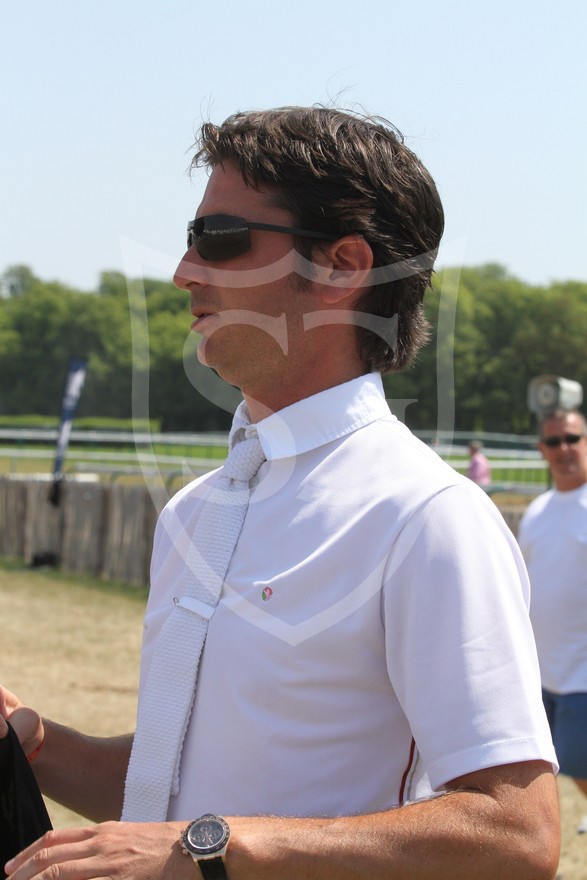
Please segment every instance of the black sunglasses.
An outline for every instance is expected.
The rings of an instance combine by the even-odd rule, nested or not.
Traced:
[[[306,230],[298,228],[250,221],[240,217],[220,214],[199,217],[189,222],[187,228],[187,248],[194,246],[202,258],[209,261],[218,261],[230,259],[245,253],[251,249],[250,229],[291,234],[295,236],[327,240],[335,240],[340,236],[332,234]]]
[[[575,445],[583,438],[584,434],[573,434],[569,433],[564,435],[561,437],[557,436],[541,438],[541,442],[546,446],[550,448],[558,448],[563,442],[569,445]]]

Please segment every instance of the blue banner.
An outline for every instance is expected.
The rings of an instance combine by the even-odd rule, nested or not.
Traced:
[[[57,507],[59,503],[63,464],[69,443],[74,415],[85,380],[87,368],[87,359],[75,359],[70,360],[63,398],[61,419],[57,441],[56,452],[53,474],[53,483],[49,496],[49,501]]]

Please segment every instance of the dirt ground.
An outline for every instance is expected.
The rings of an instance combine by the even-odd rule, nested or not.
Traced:
[[[131,731],[134,726],[140,645],[145,594],[131,589],[119,590],[90,582],[22,568],[0,566],[0,620],[2,624],[2,649],[0,663],[0,681],[43,714],[87,732],[99,735],[112,735]],[[563,829],[560,873],[564,880],[587,880],[587,834],[576,835],[576,826],[587,810],[587,801],[567,778],[558,777]],[[54,827],[80,824],[86,821],[55,803],[47,802]]]
[[[107,736],[134,730],[142,627],[146,593],[128,588],[127,593],[109,590],[89,582],[26,569],[6,570],[0,567],[0,619],[2,623],[2,651],[0,657],[0,682],[44,715],[88,733]],[[47,805],[55,827],[80,824],[83,819],[49,800]]]

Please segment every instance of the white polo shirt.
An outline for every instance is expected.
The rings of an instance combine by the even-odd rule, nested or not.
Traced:
[[[208,811],[229,815],[330,816],[374,812],[432,792],[456,776],[489,766],[539,758],[556,763],[541,703],[537,660],[527,612],[528,583],[517,546],[494,505],[479,488],[450,468],[389,412],[379,375],[372,373],[287,407],[247,430],[257,430],[266,455],[217,608],[211,620],[201,662],[195,702],[182,755],[180,793],[170,801],[169,818],[187,820]],[[217,472],[195,481],[173,497],[161,515],[155,534],[151,592],[146,615],[139,701],[159,629],[172,608],[188,543]]]
[[[528,567],[532,588],[530,614],[537,645],[543,685],[549,691],[560,694],[587,692],[587,483],[574,490],[566,491],[550,490],[537,497],[528,507],[519,527],[518,540]]]

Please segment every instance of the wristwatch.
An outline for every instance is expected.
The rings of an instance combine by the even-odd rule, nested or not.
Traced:
[[[226,851],[230,835],[230,830],[228,824],[222,817],[211,814],[206,814],[191,822],[183,832],[179,841],[183,853],[190,856],[198,865],[204,880],[228,880],[223,861],[223,857]]]

